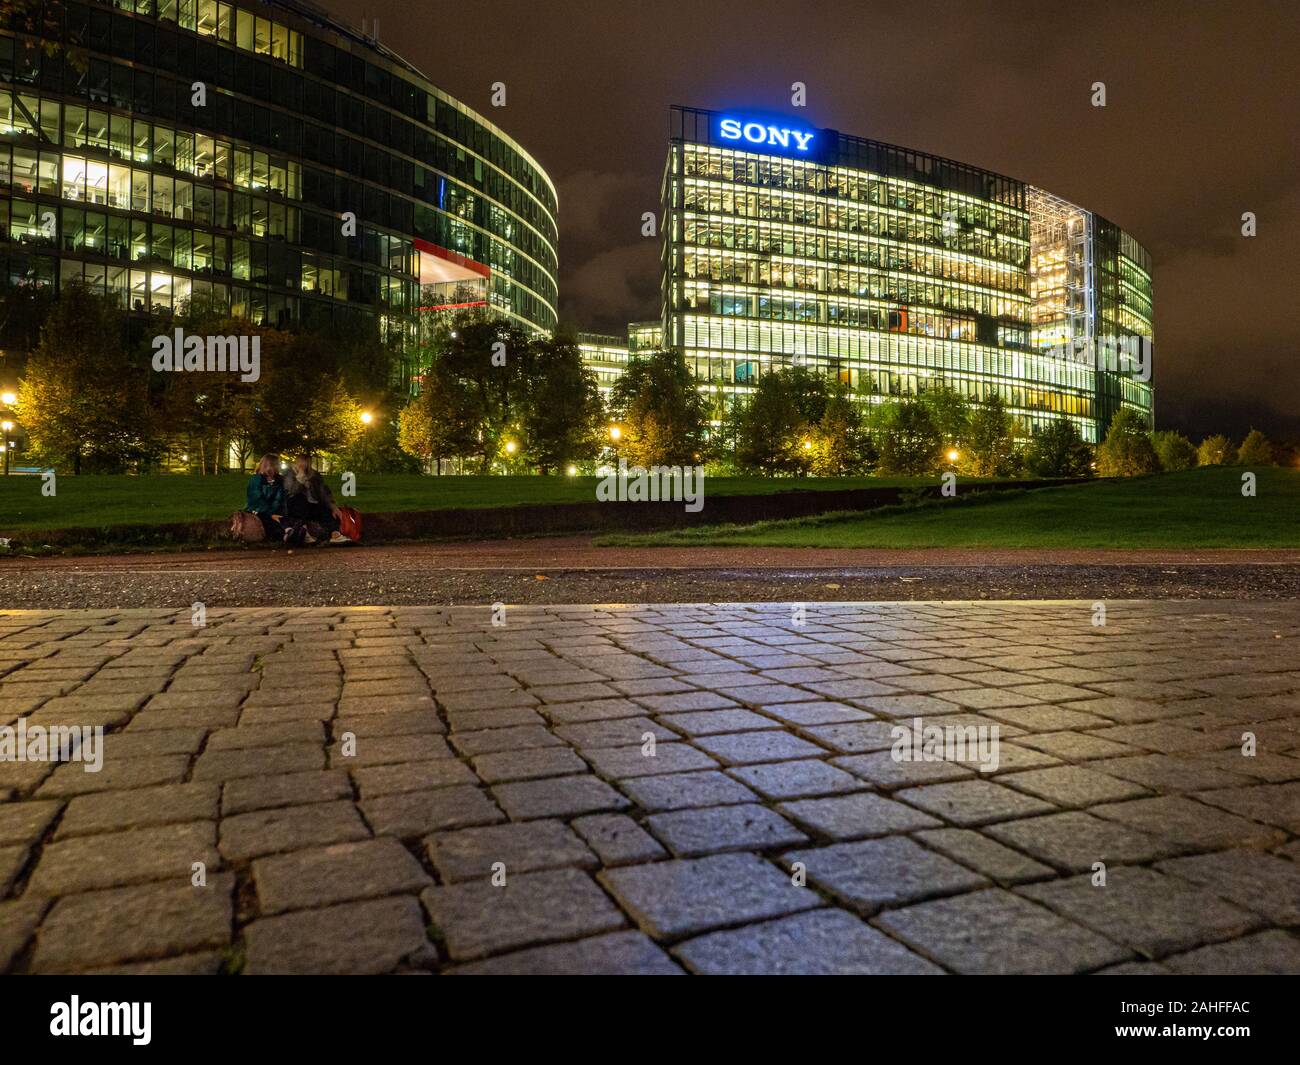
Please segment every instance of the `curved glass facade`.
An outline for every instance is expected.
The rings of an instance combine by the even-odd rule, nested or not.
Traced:
[[[497,128],[438,89],[393,53],[298,0],[116,0],[112,3],[62,0],[0,29],[0,286],[31,283],[60,287],[78,279],[136,311],[172,312],[192,297],[205,296],[258,323],[326,325],[352,313],[378,316],[384,334],[416,339],[420,311],[459,301],[483,304],[535,332],[555,329],[557,299],[557,201],[553,184],[536,162]]]
[[[719,418],[726,404],[742,401],[765,369],[795,362],[834,375],[870,399],[916,394],[940,382],[976,400],[994,391],[1031,430],[1065,415],[1093,442],[1121,402],[1151,416],[1151,390],[1128,360],[1132,340],[1151,338],[1150,262],[1138,244],[1109,223],[1014,179],[930,155],[804,125],[786,116],[751,116],[673,107],[664,185],[664,342],[682,348],[698,379],[713,391]],[[1094,358],[1106,338],[1124,338],[1111,362]]]

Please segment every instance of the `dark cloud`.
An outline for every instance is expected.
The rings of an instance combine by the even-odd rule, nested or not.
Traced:
[[[1300,432],[1300,387],[1295,252],[1300,246],[1300,108],[1300,5],[1262,0],[1212,5],[1171,2],[1054,4],[1037,0],[833,2],[658,0],[654,4],[498,1],[450,21],[406,0],[322,0],[348,22],[379,14],[385,42],[419,66],[439,85],[492,119],[536,156],[561,188],[561,301],[565,317],[606,332],[625,320],[657,315],[659,258],[636,237],[647,199],[656,205],[666,149],[668,104],[788,109],[791,82],[807,83],[810,122],[959,159],[1031,181],[1098,212],[1128,230],[1151,251],[1155,261],[1157,418],[1199,434],[1221,428],[1239,435],[1253,422],[1270,431]],[[488,95],[492,81],[507,82],[509,107],[492,109]],[[1240,236],[1240,215],[1249,209],[1259,216],[1259,236]],[[1107,107],[1090,106],[1091,85],[1106,83]]]

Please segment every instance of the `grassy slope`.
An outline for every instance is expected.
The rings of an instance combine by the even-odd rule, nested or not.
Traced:
[[[602,544],[904,548],[909,547],[1040,548],[1099,548],[1300,547],[1300,470],[1267,468],[1258,470],[1258,497],[1241,496],[1241,469],[1214,467],[1180,473],[1037,490],[1021,494],[998,494],[995,498],[857,514],[838,514],[744,526],[700,527],[656,534],[606,536]]]
[[[117,524],[151,524],[222,518],[243,506],[246,477],[233,475],[211,476],[60,476],[55,497],[41,496],[41,478],[29,476],[0,477],[0,533],[79,527],[97,528]],[[594,501],[596,477],[435,477],[416,475],[362,475],[358,477],[356,498],[348,501],[364,512],[376,513],[451,508]],[[741,477],[705,479],[706,501],[709,494],[759,494],[797,489],[836,489],[927,483],[933,479],[877,478],[807,479]],[[337,495],[339,477],[326,478]]]

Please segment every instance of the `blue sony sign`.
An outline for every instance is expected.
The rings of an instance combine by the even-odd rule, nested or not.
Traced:
[[[753,146],[767,151],[801,155],[811,155],[816,130],[786,125],[779,121],[761,120],[752,118],[720,116],[717,126],[717,136],[723,142],[734,142],[742,146]]]

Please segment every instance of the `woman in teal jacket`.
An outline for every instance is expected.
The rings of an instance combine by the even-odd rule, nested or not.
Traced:
[[[285,513],[285,498],[283,478],[280,471],[280,458],[278,454],[269,453],[262,456],[254,473],[247,484],[245,510],[258,516],[262,523],[268,539],[282,540],[284,534],[279,520]]]

